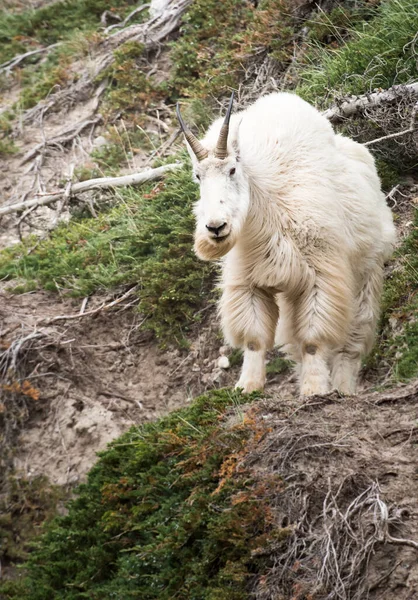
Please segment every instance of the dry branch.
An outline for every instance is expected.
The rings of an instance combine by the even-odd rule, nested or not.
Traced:
[[[366,109],[378,106],[379,105],[393,102],[406,95],[414,96],[418,96],[418,81],[410,84],[393,86],[389,89],[351,98],[326,110],[322,114],[332,122],[336,122],[356,116],[361,113]]]
[[[5,62],[0,65],[0,73],[4,71],[8,73],[14,68],[29,57],[43,53],[48,52],[52,49],[61,45],[61,42],[58,42],[44,48],[41,48],[18,55],[11,59]]]
[[[71,188],[71,196],[94,189],[103,189],[123,186],[138,185],[161,178],[168,172],[180,168],[183,163],[173,163],[156,168],[146,170],[142,172],[125,176],[98,178],[74,184]],[[62,198],[65,194],[65,189],[60,191],[33,199],[28,201],[18,203],[0,208],[0,216],[13,213],[21,210],[25,210],[34,206],[38,206],[47,205]]]
[[[111,25],[105,29],[105,34],[108,34],[111,30],[115,29],[119,29],[125,27],[128,22],[136,15],[142,12],[147,9],[152,5],[149,4],[145,4],[139,7],[138,7],[129,14],[122,22]]]

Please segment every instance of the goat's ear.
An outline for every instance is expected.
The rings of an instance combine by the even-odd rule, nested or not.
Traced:
[[[188,143],[186,139],[185,141],[188,153],[191,159],[193,167],[196,167],[197,163],[198,165],[198,160],[189,143]]]
[[[232,141],[232,146],[238,162],[240,159],[240,152],[239,135],[239,131],[242,120],[242,116],[241,118],[234,133],[234,138]]]

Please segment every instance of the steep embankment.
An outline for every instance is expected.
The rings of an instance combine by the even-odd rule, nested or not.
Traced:
[[[418,376],[416,172],[415,93],[399,87],[392,99],[333,120],[337,128],[371,145],[399,231],[399,248],[387,271],[381,324],[374,354],[365,366],[361,391],[356,399],[316,398],[302,405],[297,399],[288,366],[275,352],[270,356],[267,398],[251,401],[229,391],[210,392],[181,413],[138,427],[190,402],[193,396],[234,383],[241,355],[230,353],[231,370],[222,371],[217,364],[222,342],[213,313],[215,269],[197,261],[192,252],[192,205],[197,193],[176,127],[173,106],[179,98],[187,120],[202,132],[232,87],[237,89],[237,106],[244,106],[261,94],[279,88],[293,89],[322,109],[342,105],[342,97],[413,82],[416,75],[415,39],[418,23],[415,2],[322,2],[313,11],[311,3],[212,1],[142,3],[118,0],[110,8],[101,0],[70,0],[36,5],[8,0],[8,12],[0,12],[0,140],[2,205],[31,200],[61,189],[60,202],[0,216],[0,280],[0,425],[0,557],[3,576],[16,578],[0,587],[0,594],[9,599],[86,598],[282,599],[373,598],[412,600],[417,581],[415,447],[416,384],[403,385]],[[178,160],[185,163],[173,173],[144,187],[72,194],[74,182],[135,171]],[[29,542],[44,520],[63,510],[63,501],[95,462],[95,452],[134,425],[103,454],[67,515],[52,525],[26,565],[27,579],[18,579],[12,567],[27,556]]]

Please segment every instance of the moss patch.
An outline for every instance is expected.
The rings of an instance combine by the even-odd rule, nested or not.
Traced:
[[[283,487],[281,477],[253,472],[243,461],[248,449],[264,435],[265,425],[259,425],[251,409],[244,418],[238,406],[244,402],[242,395],[221,390],[198,398],[191,407],[172,414],[156,423],[134,428],[112,444],[89,474],[88,483],[80,487],[77,498],[70,503],[68,516],[56,519],[38,543],[27,564],[28,577],[15,594],[9,585],[8,598],[39,600],[95,598],[128,598],[168,600],[175,598],[187,600],[247,600],[253,579],[264,567],[263,559],[254,551],[286,537],[288,531],[274,528],[274,520],[267,498]]]

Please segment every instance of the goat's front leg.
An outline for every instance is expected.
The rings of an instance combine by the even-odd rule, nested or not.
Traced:
[[[223,331],[226,340],[230,345],[244,349],[244,360],[241,375],[236,387],[242,389],[244,393],[250,393],[264,388],[266,375],[265,362],[265,355],[267,350],[273,348],[275,332],[278,320],[278,308],[274,298],[274,293],[264,289],[242,285],[225,286],[220,303],[220,311]]]

